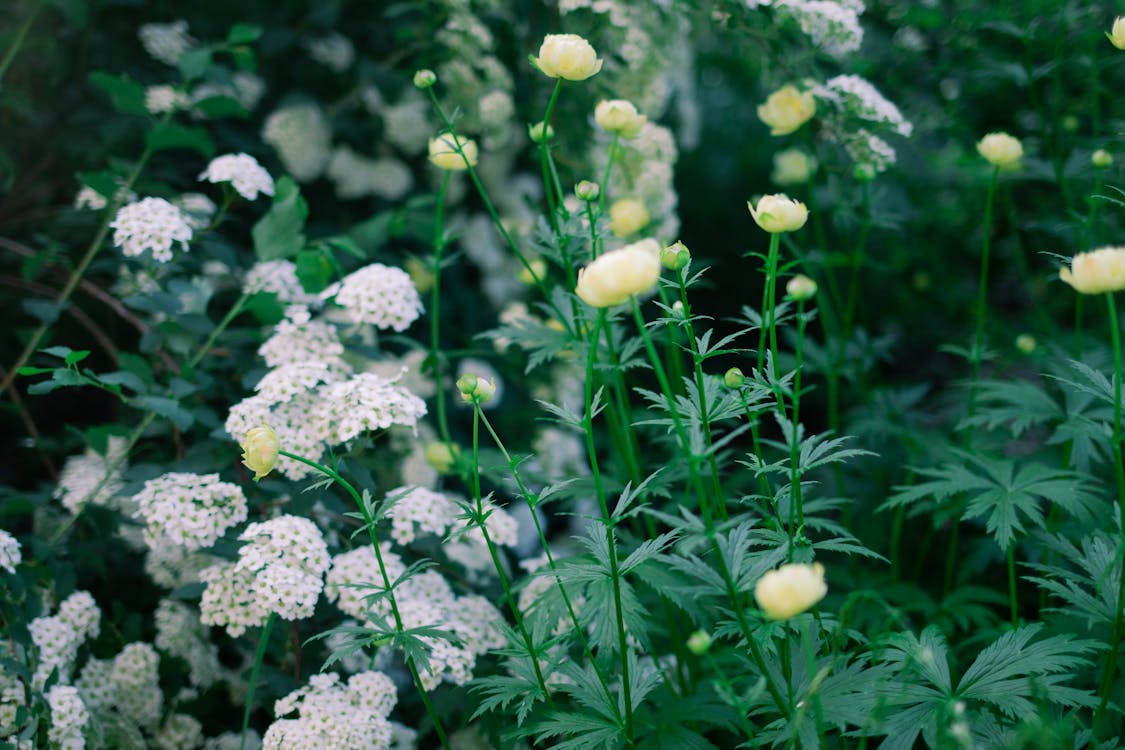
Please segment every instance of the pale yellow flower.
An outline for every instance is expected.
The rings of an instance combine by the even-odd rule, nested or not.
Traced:
[[[790,279],[786,285],[786,291],[788,296],[797,301],[806,301],[812,298],[816,293],[818,289],[818,285],[814,280],[807,276],[802,274],[798,274]]]
[[[1091,156],[1091,162],[1096,168],[1103,169],[1112,166],[1114,159],[1112,155],[1104,149],[1097,149]]]
[[[1004,132],[995,132],[987,135],[978,142],[977,149],[981,156],[994,165],[1005,170],[1017,168],[1023,155],[1023,148],[1019,140]]]
[[[1060,278],[1079,292],[1085,294],[1097,294],[1125,289],[1125,247],[1104,247],[1085,253],[1081,253],[1073,257],[1069,268],[1064,267],[1060,269]]]
[[[655,286],[661,274],[660,246],[654,239],[647,239],[602,254],[579,272],[575,292],[585,302],[594,307],[603,308],[625,303],[635,295],[644,293]]]
[[[423,453],[426,462],[437,471],[442,474],[448,474],[455,466],[460,453],[460,448],[456,444],[437,441],[432,441],[425,446]]]
[[[1112,45],[1120,50],[1125,50],[1125,16],[1119,16],[1115,19],[1110,32],[1106,34]]]
[[[429,161],[441,169],[451,171],[462,171],[478,163],[478,148],[476,142],[463,136],[456,136],[446,133],[430,140],[428,149]],[[460,146],[462,153],[458,153],[457,147]]]
[[[787,619],[805,611],[824,598],[827,592],[823,566],[817,562],[811,565],[794,563],[784,565],[763,575],[755,586],[754,592],[755,600],[768,618],[776,620]]]
[[[817,105],[812,91],[801,92],[796,86],[789,84],[770,94],[765,103],[756,108],[760,119],[771,128],[771,135],[780,136],[794,132],[815,115]]]
[[[546,36],[540,48],[538,57],[534,58],[536,64],[543,73],[552,78],[561,78],[573,81],[580,81],[590,78],[602,69],[602,60],[598,59],[596,52],[589,42],[580,36],[572,34],[552,34]]]
[[[609,228],[614,235],[621,238],[626,238],[635,234],[647,225],[650,220],[650,215],[644,204],[639,200],[631,198],[624,198],[613,203],[609,210],[610,217]]]
[[[600,128],[609,133],[616,134],[626,139],[634,139],[639,136],[647,120],[645,116],[640,114],[632,103],[626,100],[603,100],[597,104],[595,111],[595,122]]]
[[[771,180],[776,184],[783,186],[799,185],[808,182],[818,165],[815,158],[799,148],[791,148],[776,153],[773,158],[773,170],[771,174]]]
[[[279,455],[280,441],[275,431],[270,426],[261,426],[250,429],[241,445],[243,464],[254,473],[253,481],[258,481],[272,471]]]
[[[802,203],[789,198],[783,194],[761,196],[756,207],[748,202],[748,208],[756,223],[764,230],[772,234],[794,231],[801,228],[807,222],[808,208]]]

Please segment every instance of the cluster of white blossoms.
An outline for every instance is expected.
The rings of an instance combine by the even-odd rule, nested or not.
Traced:
[[[243,283],[243,289],[247,294],[262,293],[274,293],[282,305],[305,305],[315,299],[315,295],[309,295],[304,289],[297,274],[296,264],[291,260],[279,259],[255,263],[248,272]]]
[[[240,550],[237,563],[221,563],[202,572],[201,577],[207,585],[201,601],[201,623],[225,627],[232,637],[238,637],[248,628],[262,625],[272,611],[287,621],[311,616],[323,585],[323,575],[329,564],[328,550],[321,532],[311,520],[285,514],[269,521],[251,524],[239,538],[246,543]]]
[[[457,637],[457,644],[438,638],[422,638],[429,650],[429,668],[420,670],[423,685],[428,691],[444,681],[462,686],[472,678],[472,670],[478,657],[505,644],[501,628],[503,616],[487,599],[476,595],[456,596],[446,580],[437,571],[429,570],[412,576],[393,590],[404,628],[432,626],[453,632]],[[390,603],[387,597],[371,601],[370,596],[386,590],[373,549],[367,545],[335,556],[325,582],[325,594],[340,610],[362,622],[382,627],[392,627]],[[393,583],[407,568],[401,558],[390,550],[390,542],[384,542],[379,547],[389,578]]]
[[[101,613],[90,594],[82,590],[71,594],[61,605],[57,615],[36,617],[29,625],[32,641],[36,647],[39,657],[31,682],[37,689],[41,689],[52,672],[57,669],[60,684],[69,684],[78,649],[85,640],[96,638],[99,634]]]
[[[193,104],[215,96],[232,98],[239,102],[247,111],[254,111],[267,90],[264,80],[253,73],[245,71],[235,71],[228,82],[207,81],[196,86],[192,93]]]
[[[195,232],[206,229],[210,224],[217,210],[217,206],[207,195],[196,192],[186,192],[173,200],[173,204],[185,214],[185,219]]]
[[[154,615],[155,635],[154,644],[163,653],[182,659],[189,668],[189,680],[193,686],[204,689],[224,678],[224,670],[219,660],[218,647],[209,640],[207,628],[201,624],[198,611],[193,607],[183,602],[165,598],[160,601]]]
[[[202,725],[195,717],[182,713],[172,713],[165,720],[157,732],[153,735],[151,746],[157,750],[182,750],[186,748],[198,748],[203,742],[204,738]]]
[[[328,288],[322,295],[326,299],[333,298],[345,311],[347,318],[353,323],[374,325],[382,329],[392,329],[398,332],[404,331],[423,313],[423,306],[417,290],[409,275],[401,269],[374,263],[354,271],[339,282]]]
[[[842,139],[845,150],[849,156],[856,165],[868,167],[875,173],[881,173],[896,163],[897,157],[895,149],[883,139],[863,127],[854,132],[843,135]]]
[[[194,46],[194,40],[188,35],[188,22],[182,19],[169,23],[147,23],[140,26],[137,33],[142,46],[147,53],[156,60],[171,65],[176,65],[182,53]]]
[[[48,692],[46,696],[50,712],[50,726],[48,732],[48,738],[52,747],[62,750],[80,750],[86,746],[83,731],[89,721],[90,715],[80,696],[78,689],[72,686],[55,685]]]
[[[177,111],[186,108],[190,103],[190,97],[176,87],[165,84],[160,84],[147,87],[144,94],[144,106],[149,113],[154,115]]]
[[[415,540],[419,532],[443,537],[447,530],[456,523],[459,512],[457,505],[440,493],[421,487],[399,487],[388,492],[386,498],[393,503],[387,512],[387,516],[391,521],[391,536],[399,545],[407,545]]]
[[[309,320],[307,310],[299,308],[278,324],[270,336],[258,349],[258,353],[270,367],[277,367],[289,363],[333,359],[338,359],[344,352],[344,347],[335,327],[327,322]]]
[[[904,118],[897,106],[884,97],[869,81],[859,75],[839,75],[828,80],[825,84],[814,89],[816,95],[821,99],[832,103],[842,115],[882,125],[904,137],[909,137],[913,131],[913,125]]]
[[[159,655],[150,643],[136,642],[126,645],[112,660],[88,659],[76,683],[85,704],[92,714],[103,722],[117,723],[124,719],[149,733],[155,732],[161,719],[164,696],[159,683]]]
[[[218,559],[213,555],[201,552],[184,550],[184,548],[169,544],[153,548],[148,546],[144,566],[145,572],[157,585],[170,590],[199,581],[201,571],[215,564]]]
[[[274,195],[274,180],[266,170],[251,156],[245,153],[239,153],[219,156],[212,160],[197,179],[213,183],[228,183],[246,200],[253,201],[258,197],[259,193],[270,196]]]
[[[150,250],[155,261],[163,263],[172,260],[172,248],[177,242],[185,252],[193,235],[193,230],[183,212],[163,198],[148,197],[124,206],[118,211],[110,225],[114,230],[113,243],[121,247],[125,256],[139,256]]]
[[[394,381],[372,373],[361,373],[346,381],[332,384],[321,390],[322,402],[322,419],[329,426],[332,444],[344,443],[368,431],[387,429],[394,425],[414,426],[426,413],[426,403],[405,389],[398,386]]]
[[[14,574],[16,566],[22,563],[21,546],[16,538],[7,531],[0,529],[0,568]]]
[[[341,750],[384,750],[392,747],[392,728],[388,718],[397,701],[397,692],[390,678],[379,672],[362,672],[352,676],[345,685],[336,672],[313,675],[308,684],[275,702],[274,713],[278,718],[268,729],[261,744],[264,750],[294,750],[298,748],[330,748]],[[296,718],[280,718],[295,714]]]
[[[858,50],[863,41],[863,31],[858,18],[865,8],[861,0],[774,0],[773,6],[794,19],[812,44],[832,56],[838,58]]]
[[[333,151],[326,170],[326,176],[334,183],[337,196],[342,199],[349,200],[373,195],[389,201],[397,201],[409,192],[414,183],[413,175],[408,166],[398,159],[388,157],[373,159],[360,154],[347,146],[338,146]]]
[[[277,110],[269,115],[264,124],[262,134],[263,140],[275,148],[287,172],[300,182],[306,182],[316,179],[322,174],[329,159],[331,143],[331,127],[321,109],[313,103],[291,105]]]
[[[141,491],[133,497],[138,507],[135,516],[145,520],[144,538],[151,549],[171,543],[191,551],[212,546],[226,530],[247,519],[247,501],[241,488],[237,485],[221,481],[218,474],[202,475],[172,472],[147,481]]]
[[[356,56],[354,44],[349,38],[336,32],[327,35],[303,41],[302,45],[308,53],[310,59],[324,65],[337,74],[342,73],[352,66]]]

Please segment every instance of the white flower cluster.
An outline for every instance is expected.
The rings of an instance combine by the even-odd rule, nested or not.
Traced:
[[[180,658],[188,665],[190,682],[194,686],[204,689],[219,681],[225,675],[219,659],[218,648],[208,637],[208,631],[200,621],[198,612],[191,605],[171,599],[162,599],[158,605],[154,615],[156,633],[154,644],[158,649],[169,655]]]
[[[38,653],[38,660],[32,681],[36,688],[41,689],[52,672],[57,669],[60,684],[69,684],[79,646],[88,639],[96,638],[100,631],[100,612],[89,592],[80,591],[72,593],[61,605],[57,615],[36,617],[28,626]]]
[[[193,91],[193,104],[205,99],[218,96],[236,99],[247,111],[254,111],[266,91],[266,84],[258,75],[245,71],[237,71],[231,77],[229,82],[221,83],[210,81],[198,85]]]
[[[55,685],[48,692],[46,696],[50,712],[50,726],[48,732],[48,738],[52,747],[64,750],[81,750],[86,747],[83,735],[83,729],[89,721],[90,715],[80,696],[78,689],[71,686]]]
[[[195,717],[182,713],[173,713],[166,718],[163,724],[153,737],[151,746],[157,750],[183,750],[187,748],[198,748],[203,742],[204,738],[202,725]]]
[[[674,168],[678,155],[673,134],[668,128],[647,121],[636,139],[621,142],[618,146],[614,170],[610,180],[609,193],[613,200],[621,198],[635,198],[643,204],[652,218],[652,226],[645,231],[659,238],[675,238],[679,233],[678,198],[674,183]],[[604,168],[609,151],[602,135],[591,148],[591,158],[599,175]]]
[[[455,525],[459,512],[457,505],[440,493],[420,487],[401,487],[387,492],[387,498],[394,501],[387,513],[392,525],[391,536],[399,545],[406,545],[414,541],[419,532],[443,536],[450,527]]]
[[[339,74],[347,70],[355,60],[355,46],[349,38],[341,34],[335,32],[325,36],[305,41],[303,45],[313,61],[323,64],[333,72]]]
[[[125,439],[111,436],[107,445],[107,453],[105,457],[88,447],[83,455],[69,457],[64,465],[53,494],[71,514],[77,514],[86,503],[115,507],[114,500],[122,486],[121,473],[126,466],[124,461],[107,477],[107,469],[122,459],[125,447]]]
[[[319,529],[308,519],[286,515],[265,522],[250,524],[239,538],[248,543],[241,548],[237,564],[222,563],[203,571],[202,578],[208,584],[201,601],[201,621],[205,624],[223,626],[235,638],[247,628],[262,625],[272,611],[288,621],[311,616],[323,585],[323,575],[329,564],[327,547]]]
[[[171,543],[190,551],[212,546],[227,529],[247,518],[247,503],[244,493],[238,485],[220,481],[218,474],[202,475],[172,472],[147,481],[140,492],[133,497],[138,506],[136,517],[143,518],[146,524],[144,535],[150,549]]]
[[[321,321],[310,321],[305,313],[304,320],[294,317],[290,317],[278,324],[269,338],[260,346],[258,353],[270,367],[277,367],[285,364],[328,359],[338,359],[345,351],[335,328],[331,324]]]
[[[458,638],[457,646],[444,639],[422,638],[429,649],[429,668],[421,671],[423,685],[428,691],[444,680],[459,685],[469,682],[477,658],[491,649],[503,646],[504,638],[499,627],[504,618],[488,600],[474,595],[457,597],[443,577],[435,571],[429,570],[413,576],[395,588],[394,594],[404,628],[414,628],[429,625],[452,631]],[[371,546],[364,546],[334,557],[325,584],[325,595],[345,613],[363,622],[393,627],[388,597],[372,602],[367,598],[386,589]],[[391,551],[388,542],[379,546],[391,582],[406,572],[402,558]]]
[[[840,75],[829,80],[821,87],[814,89],[818,97],[834,104],[841,114],[847,116],[883,125],[904,137],[909,137],[913,130],[912,124],[904,118],[897,106],[888,100],[865,78],[855,75]]]
[[[199,180],[214,183],[228,182],[246,200],[253,201],[258,197],[259,193],[270,196],[274,195],[275,186],[273,178],[253,157],[245,153],[223,155],[213,159],[199,176]]]
[[[830,55],[838,58],[858,50],[863,41],[863,31],[858,18],[865,8],[860,0],[775,0],[774,6],[796,20],[802,31],[814,45]]]
[[[382,329],[392,329],[402,333],[422,313],[423,307],[420,297],[409,275],[401,269],[374,263],[354,271],[322,294],[326,299],[334,297],[337,304],[344,308],[347,316],[353,323],[370,324]]]
[[[214,202],[206,195],[196,192],[188,192],[180,195],[172,204],[184,212],[187,223],[192,227],[193,231],[197,231],[205,229],[209,226],[217,208]]]
[[[277,295],[279,302],[283,305],[297,304],[306,305],[316,297],[306,293],[300,282],[294,261],[280,259],[279,260],[263,261],[254,264],[247,273],[243,286],[244,291],[249,294],[258,293],[272,293]]]
[[[218,558],[206,553],[189,551],[177,546],[169,544],[153,548],[149,547],[146,555],[144,568],[146,573],[156,585],[169,589],[175,589],[188,584],[200,581],[200,575],[203,570],[215,564]]]
[[[22,562],[21,547],[17,539],[7,531],[0,529],[0,567],[14,574],[16,566]]]
[[[152,23],[142,24],[138,29],[138,37],[145,51],[153,58],[169,65],[176,65],[181,55],[194,45],[194,40],[188,35],[188,22],[181,19],[168,24]]]
[[[172,85],[161,84],[147,87],[144,94],[144,104],[147,111],[152,114],[162,114],[177,111],[186,107],[190,102],[189,97]]]
[[[149,197],[121,207],[109,226],[115,230],[113,240],[116,245],[120,246],[126,256],[139,256],[150,249],[156,262],[171,261],[173,244],[178,242],[185,252],[194,233],[184,213],[166,200],[159,198]]]
[[[261,739],[256,730],[249,728],[246,733],[244,745],[241,734],[237,732],[227,732],[213,738],[208,738],[203,745],[203,750],[261,750]]]
[[[408,156],[414,156],[426,149],[434,128],[429,119],[429,106],[428,101],[409,93],[398,104],[381,110],[384,126],[384,134],[387,141]]]
[[[370,159],[345,146],[338,146],[333,150],[325,175],[334,183],[337,196],[344,200],[356,199],[371,195],[391,201],[400,200],[413,186],[413,176],[409,168],[400,160],[393,158]]]
[[[856,165],[866,165],[873,169],[875,173],[881,173],[896,163],[897,157],[895,149],[883,139],[867,130],[862,128],[854,132],[845,134],[842,138],[845,150]]]
[[[263,739],[263,750],[296,750],[300,748],[332,748],[336,750],[383,750],[391,747],[392,731],[388,717],[398,699],[393,682],[380,672],[362,672],[351,677],[345,685],[336,672],[311,676],[308,685],[289,694],[275,703],[275,714],[279,717],[297,713],[297,718],[278,718],[268,729]]]
[[[338,444],[346,442],[368,431],[386,429],[394,425],[414,426],[420,418],[426,414],[426,403],[398,385],[393,381],[372,373],[362,373],[346,381],[329,385],[322,389],[322,419],[329,427],[331,443]]]
[[[299,182],[308,182],[320,176],[324,170],[330,154],[331,128],[321,109],[313,104],[298,104],[285,107],[274,112],[266,119],[261,137],[276,149],[286,170]]]
[[[150,643],[134,642],[125,646],[112,662],[91,659],[84,668],[78,685],[88,706],[96,713],[114,711],[130,719],[140,726],[150,731],[155,729],[161,717],[164,696],[159,684],[159,655]]]

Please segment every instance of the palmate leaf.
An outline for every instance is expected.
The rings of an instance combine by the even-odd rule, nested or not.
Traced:
[[[1118,532],[1094,531],[1076,544],[1062,535],[1039,535],[1036,540],[1061,561],[1050,564],[1026,563],[1042,576],[1026,576],[1026,580],[1035,582],[1057,598],[1065,606],[1051,610],[1084,617],[1090,627],[1098,625],[1109,628],[1116,613],[1121,570],[1117,552]]]
[[[918,510],[920,500],[933,499],[941,502],[962,494],[967,500],[961,518],[966,519],[986,517],[986,528],[1003,550],[1007,550],[1018,534],[1026,533],[1025,520],[1040,529],[1044,524],[1043,502],[1052,502],[1076,518],[1088,518],[1099,500],[1089,480],[1082,474],[1037,463],[1018,463],[1012,459],[981,456],[954,449],[953,454],[961,462],[930,469],[916,469],[917,474],[930,479],[902,488],[881,506],[880,510],[915,504],[914,515]]]
[[[1013,437],[1019,437],[1031,427],[1060,420],[1064,415],[1061,405],[1037,383],[1024,380],[984,380],[977,385],[977,407],[975,415],[967,418],[960,423],[959,428],[972,426],[993,429],[1003,427],[1009,430]]]

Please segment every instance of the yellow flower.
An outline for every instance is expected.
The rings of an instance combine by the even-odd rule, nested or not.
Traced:
[[[640,114],[632,103],[626,100],[603,100],[597,104],[595,111],[595,121],[599,127],[609,133],[617,134],[626,139],[634,139],[639,136],[647,120],[645,116]]]
[[[534,59],[535,63],[544,74],[552,78],[561,78],[573,81],[581,81],[589,78],[601,70],[602,63],[593,47],[583,37],[573,34],[554,34],[546,36],[540,48],[538,57]]]
[[[816,109],[815,99],[811,91],[801,92],[794,85],[790,84],[770,94],[765,103],[758,107],[757,112],[760,119],[771,128],[771,134],[777,136],[785,135],[794,132],[815,115]]]
[[[764,230],[772,234],[794,231],[801,228],[807,222],[808,210],[803,203],[793,200],[782,194],[761,196],[756,207],[748,201],[748,208],[756,223]]]
[[[496,389],[495,379],[487,380],[467,372],[456,381],[456,386],[461,395],[463,401],[467,403],[477,403],[484,404],[490,401],[494,397]]]
[[[789,297],[797,301],[806,301],[812,298],[816,294],[818,287],[816,282],[808,276],[802,274],[798,274],[790,279],[786,286],[786,291]]]
[[[1016,349],[1021,353],[1027,355],[1032,354],[1038,346],[1037,341],[1032,335],[1025,333],[1017,336],[1015,340]]]
[[[817,159],[798,148],[792,148],[776,153],[773,158],[773,170],[771,174],[771,180],[778,185],[785,186],[804,184],[808,181],[817,168]]]
[[[424,293],[432,289],[435,279],[433,268],[414,256],[409,256],[405,262],[405,269],[418,292]]]
[[[462,171],[478,163],[478,147],[474,141],[463,136],[455,136],[445,133],[429,141],[429,161],[440,169],[452,171]],[[458,153],[458,145],[463,153]]]
[[[995,132],[987,135],[978,142],[977,149],[981,156],[994,165],[1005,170],[1017,168],[1023,155],[1023,148],[1019,140],[1004,132]]]
[[[1107,151],[1103,149],[1097,149],[1091,156],[1091,162],[1096,168],[1103,169],[1112,166],[1114,160],[1112,155]]]
[[[827,592],[823,566],[819,563],[809,564],[787,564],[765,574],[760,578],[755,587],[754,596],[759,606],[770,619],[778,620],[787,619],[803,612],[824,598]]]
[[[1111,32],[1105,34],[1113,46],[1120,50],[1125,50],[1125,16],[1118,16],[1115,20],[1112,26]]]
[[[270,473],[274,467],[278,457],[280,446],[280,441],[275,431],[270,426],[260,426],[249,430],[245,439],[241,444],[243,464],[249,469],[255,473],[254,481],[258,481]]]
[[[575,292],[585,302],[594,307],[603,308],[625,303],[633,296],[650,290],[659,280],[661,269],[660,256],[661,248],[654,239],[647,239],[603,254],[579,271]]]
[[[614,202],[610,207],[609,211],[610,215],[609,228],[614,235],[621,238],[625,238],[635,234],[649,223],[650,217],[648,210],[641,201],[631,198],[625,198]]]
[[[1125,288],[1125,247],[1104,247],[1093,251],[1076,255],[1072,259],[1070,268],[1063,267],[1060,271],[1060,278],[1079,292],[1085,294],[1094,294],[1117,291]]]
[[[441,474],[447,474],[454,468],[460,455],[460,447],[456,444],[437,441],[432,441],[424,447],[423,454],[427,463]]]

